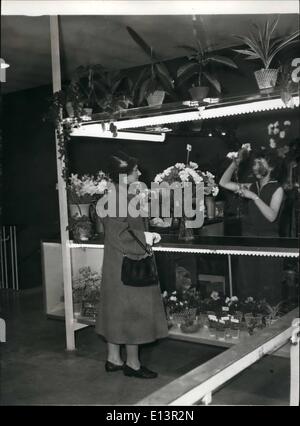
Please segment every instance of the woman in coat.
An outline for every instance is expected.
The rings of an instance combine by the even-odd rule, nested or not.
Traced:
[[[107,360],[105,366],[107,372],[122,370],[125,375],[142,378],[153,378],[158,377],[156,373],[141,365],[139,359],[139,345],[155,341],[168,336],[168,329],[159,285],[144,287],[137,287],[125,286],[121,279],[121,270],[124,253],[134,259],[140,259],[147,255],[145,251],[129,233],[128,229],[132,230],[143,245],[152,245],[160,240],[159,234],[146,231],[144,218],[140,216],[136,217],[129,216],[128,211],[126,206],[127,215],[123,217],[120,213],[120,207],[124,208],[130,198],[127,194],[128,185],[138,181],[141,174],[138,169],[137,160],[123,154],[119,156],[113,156],[111,162],[110,175],[116,191],[116,214],[109,214],[104,219],[105,236],[101,291],[99,310],[96,323],[96,332],[107,340]],[[126,363],[121,359],[120,345],[125,345],[127,354]],[[97,214],[101,217],[100,200],[97,205]],[[118,177],[122,175],[120,182]]]

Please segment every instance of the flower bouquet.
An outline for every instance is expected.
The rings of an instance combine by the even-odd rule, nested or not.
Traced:
[[[69,202],[76,205],[83,204],[88,204],[94,201],[95,199],[104,194],[107,189],[109,180],[105,173],[100,170],[96,176],[86,174],[81,177],[78,176],[78,174],[71,174],[68,182],[67,187]]]

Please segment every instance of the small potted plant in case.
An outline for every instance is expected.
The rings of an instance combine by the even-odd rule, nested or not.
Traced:
[[[209,86],[213,86],[218,93],[221,93],[221,85],[217,78],[209,71],[209,66],[214,63],[218,63],[233,68],[237,68],[237,66],[231,59],[224,56],[211,53],[209,53],[210,48],[206,45],[204,47],[205,39],[205,35],[201,27],[197,22],[196,16],[193,20],[193,32],[195,40],[195,46],[180,45],[179,48],[183,48],[191,53],[187,58],[188,62],[180,66],[177,71],[177,77],[179,86],[188,81],[193,85],[189,90],[192,99],[202,101],[208,94],[209,90]]]
[[[267,93],[273,90],[277,82],[278,70],[277,68],[270,68],[271,64],[278,53],[283,49],[291,45],[300,34],[299,29],[286,37],[273,38],[275,30],[278,24],[278,18],[271,22],[267,21],[263,27],[252,23],[253,29],[248,36],[235,35],[235,37],[248,47],[245,49],[233,49],[234,51],[247,56],[246,60],[260,60],[263,66],[264,67],[254,72],[258,87],[262,91]]]
[[[151,60],[150,66],[143,68],[133,88],[134,93],[139,92],[138,101],[139,106],[145,98],[149,106],[161,105],[163,103],[166,93],[170,95],[175,96],[173,92],[174,86],[173,80],[166,66],[163,62],[159,61],[157,56],[152,47],[147,44],[138,33],[130,27],[126,27],[128,32],[132,38],[141,48]]]

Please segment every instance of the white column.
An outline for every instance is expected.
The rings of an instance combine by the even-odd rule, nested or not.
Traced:
[[[59,201],[60,225],[62,252],[63,277],[64,285],[65,320],[66,332],[66,344],[68,350],[75,350],[75,331],[73,313],[72,282],[71,259],[70,249],[67,243],[69,239],[69,234],[67,230],[68,222],[68,210],[67,199],[66,184],[62,176],[63,164],[63,159],[59,159],[58,142],[56,135],[56,141],[57,171]],[[52,63],[53,94],[61,89],[60,51],[59,46],[59,29],[58,16],[50,16],[51,55]]]

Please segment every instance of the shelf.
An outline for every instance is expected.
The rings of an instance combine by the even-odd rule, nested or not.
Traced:
[[[283,257],[298,258],[299,254],[298,239],[280,239],[233,237],[217,237],[205,236],[195,237],[195,240],[191,242],[182,242],[178,241],[178,237],[173,235],[162,235],[162,239],[159,244],[153,247],[153,251],[158,252],[175,252],[202,254],[235,255],[278,257]],[[70,240],[68,243],[69,248],[78,248],[103,249],[104,245],[102,241],[98,240],[79,243],[74,242]]]
[[[220,347],[228,348],[236,344],[248,341],[252,336],[249,335],[248,331],[242,329],[240,332],[239,338],[235,339],[226,337],[225,339],[221,340],[216,337],[210,335],[209,331],[207,327],[203,327],[195,333],[183,333],[179,327],[173,326],[169,331],[169,338],[188,342],[193,343],[203,344]],[[94,326],[96,321],[94,319],[87,317],[80,316],[76,318],[76,322],[81,324]],[[272,354],[273,355],[288,358],[290,353],[290,348],[288,344]]]
[[[188,101],[174,103],[153,107],[145,107],[128,109],[118,113],[110,115],[106,113],[93,115],[91,120],[82,122],[79,128],[73,128],[72,136],[81,137],[101,137],[101,134],[106,136],[111,135],[110,126],[112,122],[117,130],[141,129],[148,134],[155,133],[164,134],[164,128],[159,127],[165,124],[169,124],[179,122],[210,119],[245,114],[282,109],[291,109],[295,107],[299,107],[299,93],[294,93],[292,97],[293,101],[293,106],[286,106],[277,91],[269,94],[262,94],[246,95],[242,97],[230,97],[217,99],[217,102],[210,102]],[[156,129],[151,130],[151,126],[156,126]]]

